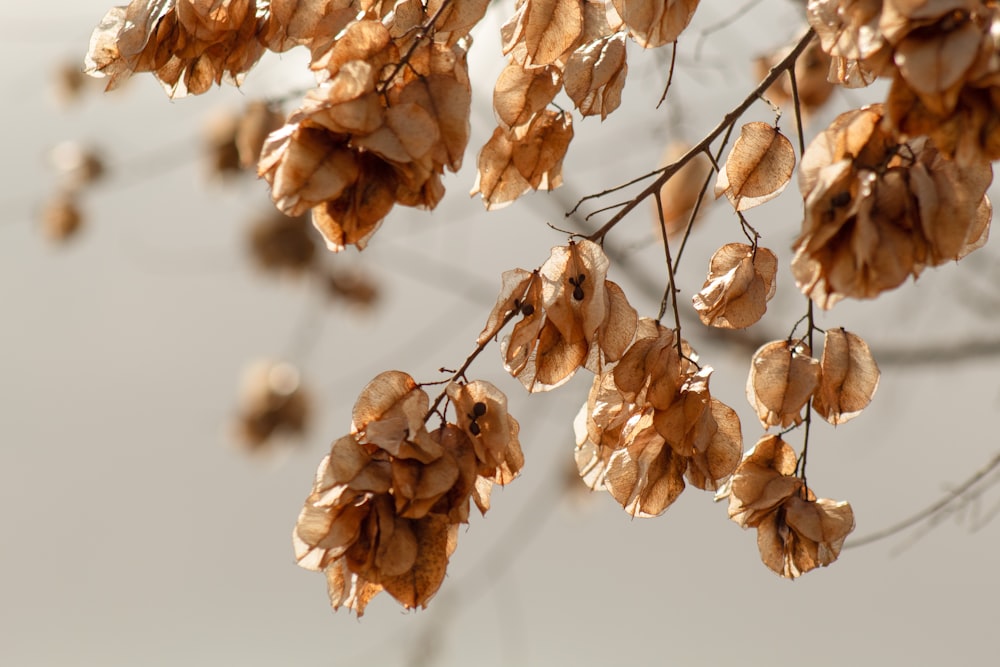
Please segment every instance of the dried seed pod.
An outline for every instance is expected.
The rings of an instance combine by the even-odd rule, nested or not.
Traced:
[[[821,375],[812,406],[825,420],[834,425],[839,425],[857,416],[870,402],[878,386],[880,372],[867,343],[859,336],[841,328],[826,330],[823,353],[820,363]]]
[[[261,449],[283,438],[301,438],[309,423],[311,409],[308,394],[302,385],[299,370],[286,362],[260,361],[250,366],[245,373],[242,381],[235,425],[235,434],[241,444],[251,451]]]
[[[454,404],[459,424],[472,443],[479,464],[478,475],[502,485],[512,481],[519,473],[524,461],[518,437],[519,424],[507,411],[507,400],[505,395],[489,382],[478,380],[466,384],[450,383],[447,389],[447,394]]]
[[[645,48],[658,47],[675,41],[691,20],[700,0],[612,0],[612,4],[628,30],[629,37]]]
[[[554,62],[575,46],[584,26],[584,14],[582,4],[579,0],[525,0],[503,28],[503,53],[507,55],[516,50],[517,62],[526,68],[543,66]]]
[[[745,454],[733,474],[729,488],[729,517],[743,528],[756,527],[786,500],[800,491],[803,481],[794,475],[797,464],[797,457],[794,450],[777,435],[765,435]]]
[[[95,148],[87,146],[75,141],[65,141],[55,146],[50,153],[50,160],[63,182],[65,187],[72,190],[79,190],[100,181],[105,175],[107,169],[104,161],[100,154]]]
[[[774,126],[761,122],[753,122],[744,125],[718,177],[715,188],[716,199],[725,194],[737,211],[743,211],[766,202],[778,196],[790,182],[795,163],[794,150],[789,140]]]
[[[803,343],[794,344],[786,340],[769,342],[757,350],[751,360],[751,367],[746,387],[746,393],[749,403],[756,411],[763,427],[780,426],[784,428],[802,421],[802,409],[818,387],[820,372],[820,363],[810,356],[810,349]]]
[[[60,243],[68,240],[76,235],[80,231],[83,221],[83,215],[78,202],[78,197],[75,191],[61,191],[43,205],[40,217],[42,232],[51,241]]]
[[[573,101],[576,107],[584,116],[599,115],[603,121],[607,115],[619,107],[628,69],[626,59],[625,37],[624,33],[615,33],[603,38],[583,45],[573,52],[566,64],[564,75],[564,86],[567,94]]]
[[[559,91],[562,84],[562,74],[559,68],[551,65],[538,68],[526,69],[516,63],[509,63],[499,76],[495,85],[493,96],[493,106],[496,117],[503,127],[508,130],[528,123],[548,105]]]
[[[705,153],[698,153],[666,181],[660,191],[659,197],[663,215],[663,224],[666,228],[668,237],[685,231],[692,212],[701,198],[696,220],[701,218],[713,200],[709,197],[705,197],[702,189],[713,170],[712,162]],[[671,164],[687,153],[691,146],[682,142],[675,142],[669,145],[660,164],[661,168]],[[656,234],[662,236],[661,223],[659,219],[659,209],[653,202],[653,217]]]
[[[847,536],[853,531],[855,524],[853,511],[849,503],[817,498],[809,491],[805,499],[796,494],[786,499],[782,507],[766,516],[758,525],[758,546],[762,561],[772,570],[785,578],[793,578],[818,567],[825,567],[837,559]]]
[[[693,296],[693,303],[703,324],[714,327],[739,329],[748,327],[759,321],[766,311],[766,304],[774,295],[776,288],[777,257],[769,250],[762,247],[754,248],[746,244],[734,243],[719,248],[710,261],[709,272],[702,290]]]
[[[295,274],[302,272],[310,267],[316,255],[316,240],[308,216],[303,215],[290,217],[272,209],[271,214],[255,221],[249,230],[248,245],[251,257],[257,267],[265,271],[283,271]]]

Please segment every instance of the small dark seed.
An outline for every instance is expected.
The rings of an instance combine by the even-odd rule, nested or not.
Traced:
[[[582,301],[585,295],[584,291],[581,286],[576,286],[573,291],[572,295],[574,299],[578,301]]]
[[[482,432],[476,421],[471,421],[469,427],[469,431],[474,435],[478,435]]]
[[[473,413],[476,417],[480,417],[484,415],[487,411],[487,407],[485,403],[480,401],[475,403],[473,407]]]
[[[849,192],[840,192],[834,196],[831,200],[831,205],[835,208],[839,208],[844,206],[848,204],[851,200],[851,196]]]
[[[531,316],[534,312],[534,308],[532,304],[525,304],[521,307],[521,311],[524,316]]]

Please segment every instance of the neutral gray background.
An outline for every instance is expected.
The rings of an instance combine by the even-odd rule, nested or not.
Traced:
[[[438,367],[461,364],[488,312],[503,269],[537,266],[564,237],[544,224],[563,224],[564,202],[651,169],[672,137],[699,138],[753,85],[746,58],[790,41],[801,31],[794,3],[768,0],[735,25],[707,36],[700,60],[693,59],[697,34],[734,10],[730,3],[704,3],[686,37],[667,109],[655,110],[670,53],[632,50],[625,106],[606,121],[578,121],[563,193],[533,196],[493,215],[469,197],[476,151],[492,130],[488,98],[501,63],[495,36],[512,3],[498,3],[478,32],[471,57],[476,97],[467,169],[447,179],[448,197],[434,215],[396,209],[364,253],[344,254],[377,276],[384,298],[371,314],[322,304],[304,283],[277,282],[254,273],[243,253],[243,233],[250,218],[269,204],[263,182],[207,183],[197,144],[205,116],[217,107],[237,108],[251,93],[284,91],[305,81],[301,53],[265,59],[241,92],[228,87],[199,98],[171,102],[145,74],[113,97],[92,92],[71,109],[56,106],[48,86],[58,63],[82,59],[91,30],[109,6],[95,0],[3,5],[0,13],[5,147],[0,190],[0,438],[0,665],[404,665],[421,658],[434,665],[769,664],[990,664],[995,658],[998,525],[948,521],[899,554],[907,536],[846,552],[835,565],[788,583],[760,564],[753,532],[742,532],[708,494],[691,489],[660,519],[631,520],[607,495],[568,494],[573,441],[570,423],[589,386],[585,373],[554,393],[530,398],[503,373],[496,350],[487,350],[472,371],[509,392],[528,461],[522,478],[495,495],[492,512],[464,529],[445,584],[426,612],[406,613],[386,594],[376,599],[363,619],[329,611],[323,578],[294,566],[289,533],[328,442],[347,431],[353,398],[370,377],[392,367],[432,380]],[[983,357],[970,362],[909,366],[885,362],[879,395],[865,414],[837,430],[820,423],[813,432],[809,484],[822,496],[852,501],[860,536],[887,526],[929,503],[984,464],[997,449],[1000,361]],[[845,304],[820,317],[819,326],[846,326],[869,339],[875,353],[997,336],[996,243],[959,265],[942,267],[875,303]],[[302,366],[319,414],[302,448],[269,459],[247,458],[225,436],[243,366],[255,358],[289,356]],[[72,138],[96,142],[119,171],[86,198],[86,231],[65,248],[45,243],[33,218],[55,185],[44,155],[56,142]],[[742,392],[749,356],[742,344],[717,344],[693,324],[685,333],[715,371],[713,392],[740,412],[747,447],[760,435]],[[733,214],[720,202],[697,231],[680,276],[685,298],[700,286],[711,250],[740,236]],[[629,271],[662,286],[663,265],[648,211],[637,211],[610,239],[628,251]],[[748,216],[787,267],[788,248],[798,229],[800,200],[794,183],[782,197]],[[781,338],[805,307],[786,269],[779,275],[779,294],[760,328]],[[642,315],[655,315],[657,302],[617,265],[612,271]],[[840,95],[806,131],[814,133],[848,104],[877,100],[877,90]],[[296,345],[310,321],[320,327],[313,346]],[[773,118],[762,103],[745,120]],[[986,516],[995,497],[985,496],[977,508]],[[790,111],[781,125],[793,135]]]

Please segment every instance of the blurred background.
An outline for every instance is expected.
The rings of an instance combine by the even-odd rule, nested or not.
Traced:
[[[1000,591],[995,555],[1000,547],[992,472],[954,509],[887,540],[843,551],[839,562],[789,583],[761,564],[753,531],[741,531],[709,494],[691,488],[659,519],[632,519],[606,494],[590,494],[574,476],[572,420],[590,387],[587,372],[552,393],[530,396],[503,371],[497,348],[482,354],[469,374],[495,383],[509,395],[527,461],[522,477],[494,494],[492,511],[464,526],[443,587],[426,611],[406,612],[386,594],[375,598],[362,619],[329,609],[323,577],[296,567],[289,536],[318,464],[332,440],[348,431],[354,397],[374,374],[396,368],[427,382],[466,359],[494,301],[504,269],[537,267],[566,236],[546,225],[580,230],[564,213],[580,198],[654,169],[674,142],[696,142],[760,80],[753,61],[792,43],[803,31],[801,2],[703,3],[681,41],[673,84],[663,107],[655,109],[669,69],[670,48],[644,52],[629,43],[629,71],[622,108],[604,120],[578,117],[560,191],[535,194],[489,215],[470,197],[477,151],[493,130],[490,92],[502,66],[498,34],[514,3],[496,2],[476,32],[470,60],[474,89],[472,135],[463,171],[444,180],[449,193],[434,213],[395,208],[366,249],[323,258],[323,277],[264,271],[250,252],[253,225],[272,211],[265,184],[249,175],[220,176],[212,167],[209,129],[260,96],[280,96],[310,85],[304,53],[268,54],[243,85],[171,102],[148,74],[109,95],[96,80],[67,95],[105,1],[6,4],[0,12],[5,149],[0,190],[0,435],[0,663],[7,665],[351,665],[750,664],[986,664],[995,653],[993,601]],[[844,303],[818,317],[819,327],[844,326],[866,338],[882,368],[881,387],[865,414],[836,429],[817,419],[810,442],[809,483],[820,496],[852,502],[859,538],[891,526],[935,502],[987,464],[1000,448],[1000,300],[995,242],[958,264],[940,267],[874,302]],[[806,308],[786,267],[801,218],[801,200],[794,182],[779,199],[747,214],[781,262],[777,295],[763,321],[748,332],[718,337],[687,313],[685,335],[715,372],[712,392],[740,413],[746,448],[761,435],[743,392],[750,354],[759,342],[784,337]],[[312,409],[304,435],[253,448],[236,438],[242,377],[261,358],[294,363]],[[666,277],[651,210],[640,208],[608,237],[611,271],[641,315],[655,317]],[[730,205],[715,202],[692,234],[678,280],[684,302],[700,287],[714,248],[743,238]],[[78,196],[79,229],[61,241],[45,233],[74,216],[54,204],[75,158],[66,141],[95,149],[106,172]],[[848,107],[882,99],[877,87],[835,94],[806,124],[807,140]],[[742,119],[772,122],[775,114],[761,102]],[[794,144],[794,119],[789,106],[781,125]]]

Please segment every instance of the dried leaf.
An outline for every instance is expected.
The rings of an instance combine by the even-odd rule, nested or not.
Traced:
[[[715,189],[716,199],[725,193],[737,211],[743,211],[766,202],[778,196],[790,181],[795,165],[794,150],[789,140],[774,126],[761,122],[753,122],[744,125],[727,159],[724,169],[720,171]]]

